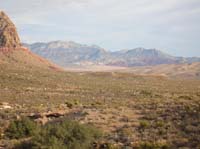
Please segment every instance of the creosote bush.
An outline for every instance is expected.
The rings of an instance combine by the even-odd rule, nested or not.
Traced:
[[[32,135],[30,140],[21,143],[16,146],[16,148],[25,149],[50,149],[48,148],[57,149],[83,149],[87,149],[92,147],[93,143],[94,142],[101,137],[101,133],[95,128],[91,126],[79,124],[78,122],[67,120],[56,120],[58,121],[51,122],[43,126],[40,126],[39,131],[37,131]],[[25,127],[26,129],[26,126],[22,126]]]
[[[169,148],[166,144],[158,143],[146,142],[144,142],[140,144],[139,148],[142,149],[168,149]]]
[[[140,126],[139,127],[140,129],[144,129],[150,126],[150,123],[147,121],[143,120],[141,121],[140,122]]]
[[[15,120],[11,122],[5,133],[6,133],[6,136],[11,139],[19,139],[32,136],[37,130],[37,126],[35,122],[34,122],[28,118],[25,118],[25,117],[20,120]]]

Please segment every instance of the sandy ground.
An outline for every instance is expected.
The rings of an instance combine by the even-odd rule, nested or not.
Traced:
[[[80,72],[105,72],[120,71],[127,70],[130,68],[124,67],[109,66],[99,65],[88,65],[90,66],[86,66],[70,67],[65,67],[66,72],[67,71]]]

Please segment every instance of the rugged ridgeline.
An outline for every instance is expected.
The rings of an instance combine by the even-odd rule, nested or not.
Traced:
[[[74,42],[68,41],[70,42],[56,41],[52,41],[54,42],[44,43],[25,44],[23,45],[31,49],[31,51],[39,55],[52,61],[57,64],[62,66],[66,66],[90,64],[98,64],[105,60],[109,55],[109,53],[102,48],[101,48],[97,46],[92,46],[82,45]]]
[[[123,50],[115,52],[112,53],[112,55],[115,59],[115,61],[110,61],[112,62],[108,63],[109,65],[122,66],[129,66],[127,67],[136,66],[143,66],[152,65],[167,64],[178,63],[176,57],[174,57],[158,50],[154,49],[147,49],[141,48],[137,48],[135,49],[127,50]]]
[[[24,47],[22,47],[19,36],[18,35],[16,27],[6,14],[2,11],[0,11],[0,61],[1,67],[5,67],[3,64],[11,66],[14,68],[15,67],[26,68],[30,68],[33,66],[45,68],[49,69],[50,68],[56,68],[56,66],[55,66],[46,60],[34,54],[28,49]]]
[[[149,49],[139,48],[128,50],[123,50],[115,52],[110,52],[100,47],[96,46],[92,46],[82,45],[74,42],[54,41],[55,42],[43,43],[24,44],[24,46],[29,47],[32,51],[33,52],[43,57],[53,61],[55,63],[62,66],[86,65],[99,65],[122,66],[128,67],[137,66],[152,66],[162,64],[178,64],[187,63],[200,62],[200,58],[190,58],[178,57],[172,56],[161,51],[156,49]]]

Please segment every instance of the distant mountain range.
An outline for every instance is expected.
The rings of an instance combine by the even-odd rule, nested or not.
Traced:
[[[162,64],[178,64],[187,63],[200,62],[200,58],[196,57],[189,57],[191,58],[183,57],[175,57],[156,49],[152,49],[138,48],[127,50],[122,50],[114,52],[111,52],[102,48],[98,46],[89,46],[80,44],[70,41],[54,41],[52,42],[44,43],[22,44],[26,47],[30,48],[32,52],[37,54],[61,66],[65,67],[69,66],[86,65],[98,65],[121,66],[125,67],[140,66],[152,66]]]

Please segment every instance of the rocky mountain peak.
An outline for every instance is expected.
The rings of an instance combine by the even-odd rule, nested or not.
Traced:
[[[14,48],[22,46],[21,45],[20,41],[15,25],[13,23],[6,14],[2,11],[0,11],[0,47]]]

